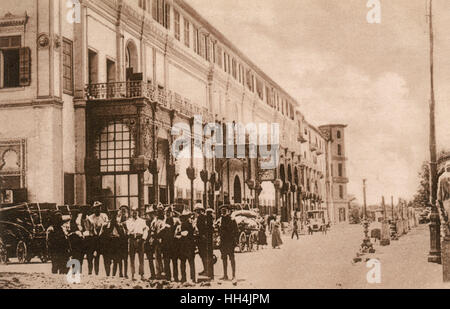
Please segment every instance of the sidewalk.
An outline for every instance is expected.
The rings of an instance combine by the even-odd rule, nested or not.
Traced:
[[[381,247],[379,244],[375,245],[376,253],[368,255],[363,257],[363,262],[354,265],[353,270],[344,284],[342,288],[359,288],[408,289],[419,289],[440,288],[450,289],[450,284],[442,283],[442,266],[427,262],[429,247],[429,230],[428,225],[422,225],[412,230],[407,234],[402,236],[398,241],[391,241],[390,246]],[[357,275],[365,272],[366,274],[369,270],[364,262],[366,258],[375,258],[379,260],[381,264],[381,284],[372,284],[368,283],[365,276]]]

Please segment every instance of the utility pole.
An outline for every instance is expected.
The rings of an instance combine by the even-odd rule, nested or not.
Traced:
[[[440,220],[438,210],[436,205],[437,193],[437,154],[436,145],[435,112],[434,76],[434,44],[432,4],[432,0],[429,0],[429,25],[430,47],[430,84],[431,94],[429,110],[430,108],[430,126],[429,130],[430,138],[429,142],[430,150],[430,204],[431,208],[430,223],[429,227],[430,231],[430,250],[428,258],[428,262],[437,263],[441,263],[440,232]]]
[[[364,201],[363,208],[363,219],[364,233],[364,237],[363,242],[361,246],[361,253],[374,253],[375,251],[371,242],[369,235],[369,222],[367,214],[367,210],[366,191],[366,179],[363,179],[363,203]]]

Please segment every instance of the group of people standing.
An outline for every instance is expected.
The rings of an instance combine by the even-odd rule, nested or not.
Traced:
[[[219,246],[222,256],[224,275],[221,279],[228,280],[228,260],[230,260],[233,284],[236,282],[236,265],[234,253],[238,238],[238,228],[235,220],[230,217],[230,209],[226,206],[220,207],[220,218],[215,220],[214,209],[206,209],[200,204],[195,205],[193,213],[185,208],[180,214],[174,210],[172,206],[147,206],[145,212],[140,214],[137,209],[130,210],[128,206],[122,206],[119,210],[107,213],[103,212],[101,202],[94,202],[92,214],[86,209],[73,213],[69,222],[65,223],[60,212],[55,213],[54,220],[48,231],[48,243],[53,273],[67,274],[68,270],[67,263],[70,259],[77,260],[80,264],[80,273],[83,273],[83,263],[86,256],[88,275],[99,274],[100,266],[100,256],[103,256],[104,267],[106,276],[117,276],[128,278],[128,260],[130,263],[131,277],[134,281],[136,273],[144,280],[144,257],[148,260],[151,280],[162,279],[178,282],[187,282],[186,264],[189,264],[190,280],[195,283],[197,279],[195,257],[198,252],[203,265],[203,271],[198,274],[210,279],[214,279],[214,247],[213,240],[214,228],[218,230],[220,240]],[[138,258],[138,268],[136,272],[136,254]]]

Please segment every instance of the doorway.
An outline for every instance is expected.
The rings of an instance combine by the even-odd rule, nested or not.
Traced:
[[[235,204],[242,203],[242,199],[241,184],[240,178],[237,176],[236,175],[234,182],[234,202]]]

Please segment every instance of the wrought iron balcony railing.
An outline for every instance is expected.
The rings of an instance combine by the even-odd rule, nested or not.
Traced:
[[[129,81],[127,82],[118,82],[91,84],[87,85],[85,91],[85,96],[88,101],[97,100],[115,100],[141,98],[147,98],[151,101],[156,103],[169,109],[175,110],[180,113],[188,117],[192,117],[196,115],[202,116],[202,122],[214,122],[214,116],[210,113],[208,109],[200,105],[191,103],[189,100],[174,92],[168,91],[151,83],[139,81]]]

